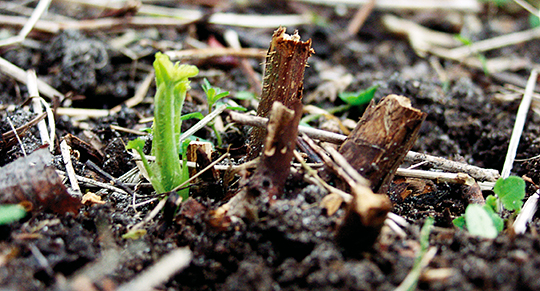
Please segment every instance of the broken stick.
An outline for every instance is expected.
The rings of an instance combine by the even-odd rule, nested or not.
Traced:
[[[371,182],[371,189],[376,193],[386,193],[387,188],[393,177],[397,168],[401,164],[407,153],[413,145],[417,137],[419,129],[427,114],[412,107],[409,99],[403,96],[389,95],[381,100],[378,105],[370,104],[355,128],[340,148],[339,151],[351,165],[363,176]]]
[[[301,42],[297,30],[292,36],[285,33],[286,28],[281,27],[274,32],[270,46],[267,54],[261,99],[257,111],[257,115],[261,117],[267,117],[275,101],[278,101],[288,108],[294,110],[294,104],[302,101],[304,72],[307,64],[307,60],[314,52],[311,46],[311,40]],[[253,128],[250,137],[250,150],[248,156],[250,160],[256,158],[261,152],[266,134],[266,128]]]
[[[275,102],[272,108],[265,141],[263,154],[261,156],[256,171],[249,179],[246,186],[229,201],[230,209],[228,214],[241,217],[247,216],[253,218],[257,215],[256,209],[257,199],[263,202],[271,202],[277,199],[281,196],[285,183],[290,172],[290,165],[293,157],[296,144],[298,125],[300,121],[302,113],[302,105],[299,99],[292,106],[294,110],[289,109],[279,102]]]

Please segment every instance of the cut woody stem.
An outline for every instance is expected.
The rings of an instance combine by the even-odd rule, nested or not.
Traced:
[[[307,64],[307,60],[314,52],[311,46],[311,40],[301,42],[297,31],[292,35],[285,34],[286,28],[281,27],[274,32],[270,46],[267,54],[261,99],[257,111],[257,115],[261,117],[267,117],[275,101],[279,101],[287,108],[295,110],[294,108],[296,103],[301,102],[302,98],[304,73]],[[266,134],[266,128],[262,128],[254,127],[250,136],[250,150],[248,157],[250,160],[256,158],[261,152],[264,142]]]

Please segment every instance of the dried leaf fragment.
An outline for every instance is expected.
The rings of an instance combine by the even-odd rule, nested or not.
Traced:
[[[81,202],[81,203],[86,205],[101,204],[105,204],[106,202],[101,200],[101,197],[92,192],[87,192],[87,193],[83,195]]]
[[[323,197],[323,198],[320,203],[320,207],[326,209],[327,214],[328,216],[332,216],[339,208],[343,202],[343,200],[342,196],[336,193],[331,193]]]

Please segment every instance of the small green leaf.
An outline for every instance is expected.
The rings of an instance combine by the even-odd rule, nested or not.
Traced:
[[[231,110],[245,112],[248,110],[246,108],[239,105],[235,106],[232,106],[227,103],[222,101],[218,101],[215,105],[216,108],[220,107],[222,105],[227,105],[226,109]],[[236,102],[232,102],[233,104]]]
[[[483,207],[489,215],[492,220],[494,225],[498,232],[501,232],[504,228],[504,223],[503,219],[499,216],[497,212],[495,212],[493,208],[489,205],[485,204],[487,205],[483,205]]]
[[[240,100],[254,100],[256,99],[256,95],[253,93],[246,91],[240,91],[236,93],[236,95],[232,98]]]
[[[454,39],[458,40],[459,41],[464,45],[468,46],[472,45],[472,41],[468,38],[467,38],[460,34],[456,34],[455,36],[454,34]]]
[[[523,200],[525,196],[525,183],[523,179],[519,177],[515,176],[511,176],[505,179],[498,179],[493,189],[493,190],[498,196],[502,202],[504,207],[508,210],[512,211],[513,210],[520,211],[523,204]]]
[[[229,92],[227,91],[223,91],[225,92],[222,92],[216,95],[215,98],[216,101],[229,95]]]
[[[213,87],[205,77],[201,86],[203,89],[207,97],[208,106],[211,107],[219,100],[229,95],[229,92],[227,91],[222,92],[220,88],[216,87]]]
[[[140,154],[142,153],[145,145],[145,141],[140,138],[137,138],[137,139],[129,141],[126,146],[126,149],[134,149]]]
[[[452,220],[453,225],[461,229],[463,229],[465,225],[465,219],[464,215],[462,215]]]
[[[489,207],[495,212],[499,212],[498,206],[498,202],[496,197],[492,195],[490,195],[486,197],[486,203],[485,205]]]
[[[540,19],[537,15],[531,14],[529,14],[529,24],[531,28],[535,28],[540,26]]]
[[[425,221],[420,233],[420,239],[421,251],[423,252],[427,251],[427,250],[429,246],[429,237],[434,224],[434,218],[430,216]]]
[[[16,204],[2,204],[4,205],[0,205],[0,225],[3,225],[11,223],[19,220],[25,217],[26,216],[26,212],[24,208],[20,205]]]
[[[490,215],[485,208],[479,205],[475,204],[470,204],[467,208],[465,212],[465,217],[466,225],[468,230],[470,234],[488,238],[493,238],[497,237],[498,233],[497,229]]]
[[[366,104],[370,102],[373,98],[376,91],[378,87],[378,85],[374,85],[365,90],[354,93],[350,92],[343,92],[338,95],[340,99],[344,101],[346,103],[353,106],[358,106]]]
[[[204,118],[204,115],[200,112],[191,112],[193,113],[186,114],[182,116],[180,118],[182,121],[194,118],[200,120]]]
[[[231,110],[243,112],[245,112],[248,110],[244,107],[240,106],[227,106],[226,109]]]

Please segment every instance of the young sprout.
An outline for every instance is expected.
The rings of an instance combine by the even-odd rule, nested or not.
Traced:
[[[221,89],[217,87],[213,87],[205,77],[203,81],[202,87],[207,97],[207,100],[209,113],[211,113],[214,105],[215,105],[217,101],[229,95],[228,91],[221,92]]]
[[[190,83],[189,78],[196,76],[199,73],[197,67],[190,65],[173,64],[170,60],[168,56],[158,52],[155,57],[154,66],[156,77],[156,85],[157,89],[154,100],[154,118],[152,148],[151,152],[156,158],[156,162],[150,165],[144,157],[143,150],[144,142],[135,140],[128,143],[127,148],[134,149],[140,154],[153,186],[156,191],[160,193],[168,192],[188,179],[189,175],[187,168],[185,158],[183,162],[179,160],[180,155],[185,156],[185,149],[187,145],[180,143],[181,128],[182,118],[181,114],[184,101],[186,96],[186,92],[190,89]],[[185,189],[179,193],[183,198],[187,198],[189,189]]]
[[[525,195],[525,182],[521,177],[511,176],[505,179],[498,179],[493,190],[498,198],[490,194],[486,199],[486,204],[482,206],[475,204],[468,205],[464,215],[453,220],[453,224],[460,228],[466,227],[471,234],[489,238],[494,238],[504,229],[504,221],[498,214],[499,199],[508,211],[515,211],[515,215],[520,211],[523,204],[523,200]]]

